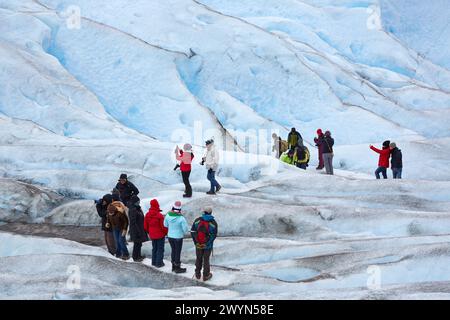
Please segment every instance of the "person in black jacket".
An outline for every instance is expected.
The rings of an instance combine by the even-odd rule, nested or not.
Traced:
[[[391,167],[393,174],[393,178],[396,179],[402,179],[402,170],[403,166],[402,159],[402,153],[400,149],[396,146],[396,143],[392,142],[391,144],[390,142],[391,156]]]
[[[98,215],[101,217],[101,227],[104,232],[105,243],[110,254],[115,255],[116,253],[116,247],[114,238],[112,230],[110,226],[106,226],[107,222],[107,209],[108,205],[112,203],[114,197],[110,194],[105,194],[102,199],[95,201]]]
[[[144,258],[141,253],[142,243],[149,241],[148,236],[144,229],[144,214],[140,206],[140,199],[135,195],[131,197],[128,203],[128,207],[129,209],[128,213],[129,219],[129,226],[130,240],[134,243],[132,257],[135,262],[143,262]]]
[[[334,140],[331,136],[331,132],[330,131],[326,131],[322,139],[321,140],[323,150],[322,157],[323,155],[324,164],[326,169],[326,173],[329,175],[333,175],[334,174],[333,167],[333,160],[334,154],[333,152]]]
[[[123,204],[124,203],[127,207],[129,201],[133,195],[137,195],[139,194],[139,190],[138,189],[134,184],[129,181],[126,174],[121,174],[117,184],[116,187],[120,194],[120,198]]]

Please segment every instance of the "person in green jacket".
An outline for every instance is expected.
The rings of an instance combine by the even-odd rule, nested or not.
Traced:
[[[290,150],[294,150],[297,146],[302,146],[303,144],[303,139],[300,133],[295,130],[297,129],[293,128],[292,127],[291,131],[288,136],[287,140],[289,147]]]

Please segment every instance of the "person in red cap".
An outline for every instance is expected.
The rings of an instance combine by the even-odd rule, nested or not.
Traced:
[[[323,169],[324,168],[323,151],[323,146],[324,140],[323,142],[324,135],[322,129],[318,129],[317,132],[317,137],[313,139],[315,143],[318,148],[318,153],[319,163],[316,169],[319,170]]]
[[[148,233],[150,238],[152,241],[152,265],[158,268],[160,268],[165,265],[163,261],[164,255],[165,237],[168,233],[168,229],[164,225],[164,217],[161,213],[160,204],[156,199],[152,199],[150,203],[150,208],[145,217],[144,224],[144,230]]]

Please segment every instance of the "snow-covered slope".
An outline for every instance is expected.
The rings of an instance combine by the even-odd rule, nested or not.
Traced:
[[[190,223],[205,205],[213,205],[221,230],[215,257],[216,277],[208,288],[197,288],[198,283],[130,263],[124,277],[96,279],[100,267],[123,270],[122,263],[106,256],[102,250],[59,240],[26,238],[0,233],[0,263],[3,285],[9,288],[1,298],[169,298],[190,297],[195,290],[201,298],[449,298],[448,255],[450,180],[450,90],[448,13],[446,1],[336,0],[141,0],[131,1],[121,0],[0,0],[0,177],[0,220],[90,226],[100,224],[92,202],[111,190],[122,171],[140,188],[144,208],[156,196],[166,210],[183,192],[180,174],[173,171],[175,143],[192,142],[196,157],[191,178],[195,197],[184,206]],[[312,159],[307,173],[284,166],[266,152],[271,147],[251,148],[239,134],[246,133],[270,144],[272,130],[285,136],[292,125],[298,129],[311,147]],[[378,158],[367,146],[389,139],[396,142],[404,153],[404,181],[372,181]],[[224,188],[220,197],[205,198],[209,185],[204,168],[199,165],[203,142],[213,136],[224,151],[218,176]],[[336,177],[329,177],[314,171],[318,151],[311,144],[317,128],[331,130],[336,141],[335,154]],[[69,263],[87,269],[88,283],[77,294],[60,288]],[[367,268],[372,265],[383,266],[383,288],[376,291],[366,288]],[[15,272],[38,246],[45,248],[31,257],[38,270],[26,267]],[[184,257],[191,272],[194,252],[190,243]],[[32,291],[23,289],[32,282]]]

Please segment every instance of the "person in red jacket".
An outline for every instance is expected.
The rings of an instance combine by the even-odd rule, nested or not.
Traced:
[[[387,170],[389,167],[389,161],[391,153],[390,147],[390,141],[384,141],[383,144],[382,150],[378,149],[371,145],[370,144],[370,149],[380,154],[379,158],[378,167],[376,171],[375,170],[375,175],[377,179],[380,179],[380,173],[382,174],[384,179],[387,179]]]
[[[152,241],[152,265],[158,268],[160,268],[165,265],[163,261],[164,255],[165,236],[167,235],[168,229],[164,225],[164,217],[161,213],[160,204],[156,199],[152,199],[150,203],[150,208],[145,217],[144,222],[144,230],[148,233],[150,238]]]
[[[192,162],[194,155],[192,152],[192,146],[186,143],[181,151],[177,145],[175,152],[176,158],[180,163],[180,169],[182,174],[183,182],[185,185],[185,192],[183,196],[185,198],[192,198],[192,188],[190,184],[189,178],[191,173],[192,166]]]

